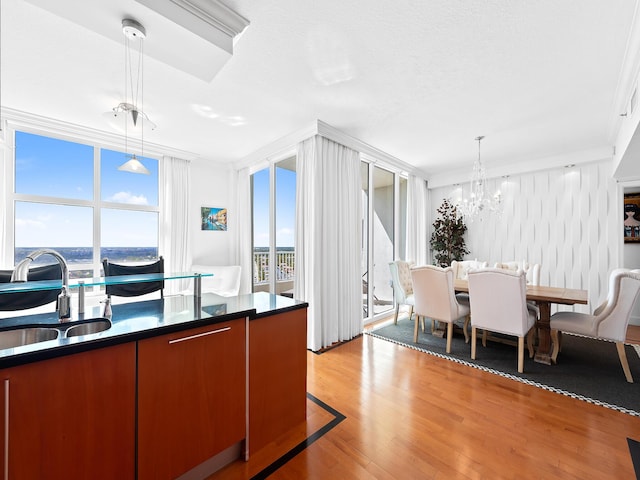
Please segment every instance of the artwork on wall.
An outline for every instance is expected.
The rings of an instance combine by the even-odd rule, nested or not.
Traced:
[[[218,231],[227,231],[227,209],[225,208],[201,207],[201,230]]]
[[[624,194],[624,242],[640,242],[640,194]]]

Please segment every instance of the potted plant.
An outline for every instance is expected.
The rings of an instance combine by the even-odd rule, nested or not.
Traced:
[[[440,207],[436,210],[439,216],[433,224],[434,230],[431,236],[430,243],[434,259],[434,264],[442,267],[449,266],[453,260],[462,260],[463,256],[469,252],[466,248],[464,237],[467,228],[462,217],[458,214],[456,206],[452,204],[445,198]]]

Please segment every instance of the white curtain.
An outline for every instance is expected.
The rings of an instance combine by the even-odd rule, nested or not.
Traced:
[[[232,222],[230,229],[234,234],[234,241],[232,241],[232,256],[235,265],[241,265],[241,280],[239,294],[251,293],[252,289],[253,260],[252,249],[252,230],[251,181],[249,168],[243,168],[235,173],[235,180],[233,183],[237,187],[235,204],[236,210],[233,216],[230,217]]]
[[[407,196],[408,200],[407,211],[407,243],[406,248],[407,256],[406,260],[414,261],[418,265],[426,265],[428,261],[429,237],[428,239],[429,225],[429,218],[427,185],[425,180],[419,177],[413,175],[409,175],[408,180],[408,191]]]
[[[187,272],[190,266],[190,247],[189,240],[190,224],[189,219],[190,193],[191,189],[190,182],[190,161],[169,157],[164,157],[164,183],[162,199],[163,203],[162,208],[164,224],[160,230],[164,234],[162,255],[165,259],[165,272]],[[165,283],[165,293],[171,295],[187,289],[189,285],[189,280],[173,280]]]
[[[299,143],[297,156],[296,221],[296,278],[294,286],[294,298],[309,302],[307,345],[309,349],[316,351],[340,341],[349,340],[362,332],[362,290],[360,274],[361,210],[361,182],[359,153],[320,136],[315,136]]]
[[[5,257],[6,250],[7,234],[6,213],[7,207],[6,203],[7,193],[5,190],[6,181],[0,180],[0,268],[13,268],[13,263],[9,263],[9,258]],[[7,163],[12,160],[8,156],[9,149],[6,146],[4,136],[6,133],[5,124],[0,121],[0,125],[3,129],[0,133],[0,179],[4,179],[7,178]],[[12,259],[11,255],[8,256]]]

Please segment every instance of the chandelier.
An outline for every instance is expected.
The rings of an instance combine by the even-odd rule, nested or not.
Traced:
[[[456,206],[459,213],[466,219],[471,221],[479,216],[481,220],[484,213],[488,213],[500,214],[502,203],[501,190],[497,190],[492,196],[487,193],[487,183],[485,170],[481,161],[480,146],[482,140],[485,136],[479,136],[475,139],[478,143],[478,158],[474,162],[472,176],[470,182],[468,198],[462,198]]]

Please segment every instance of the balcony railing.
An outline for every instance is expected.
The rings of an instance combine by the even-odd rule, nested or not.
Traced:
[[[293,281],[295,273],[295,252],[289,251],[276,251],[275,273],[277,282]],[[254,252],[254,284],[265,284],[269,283],[269,277],[271,269],[269,267],[269,252]]]

